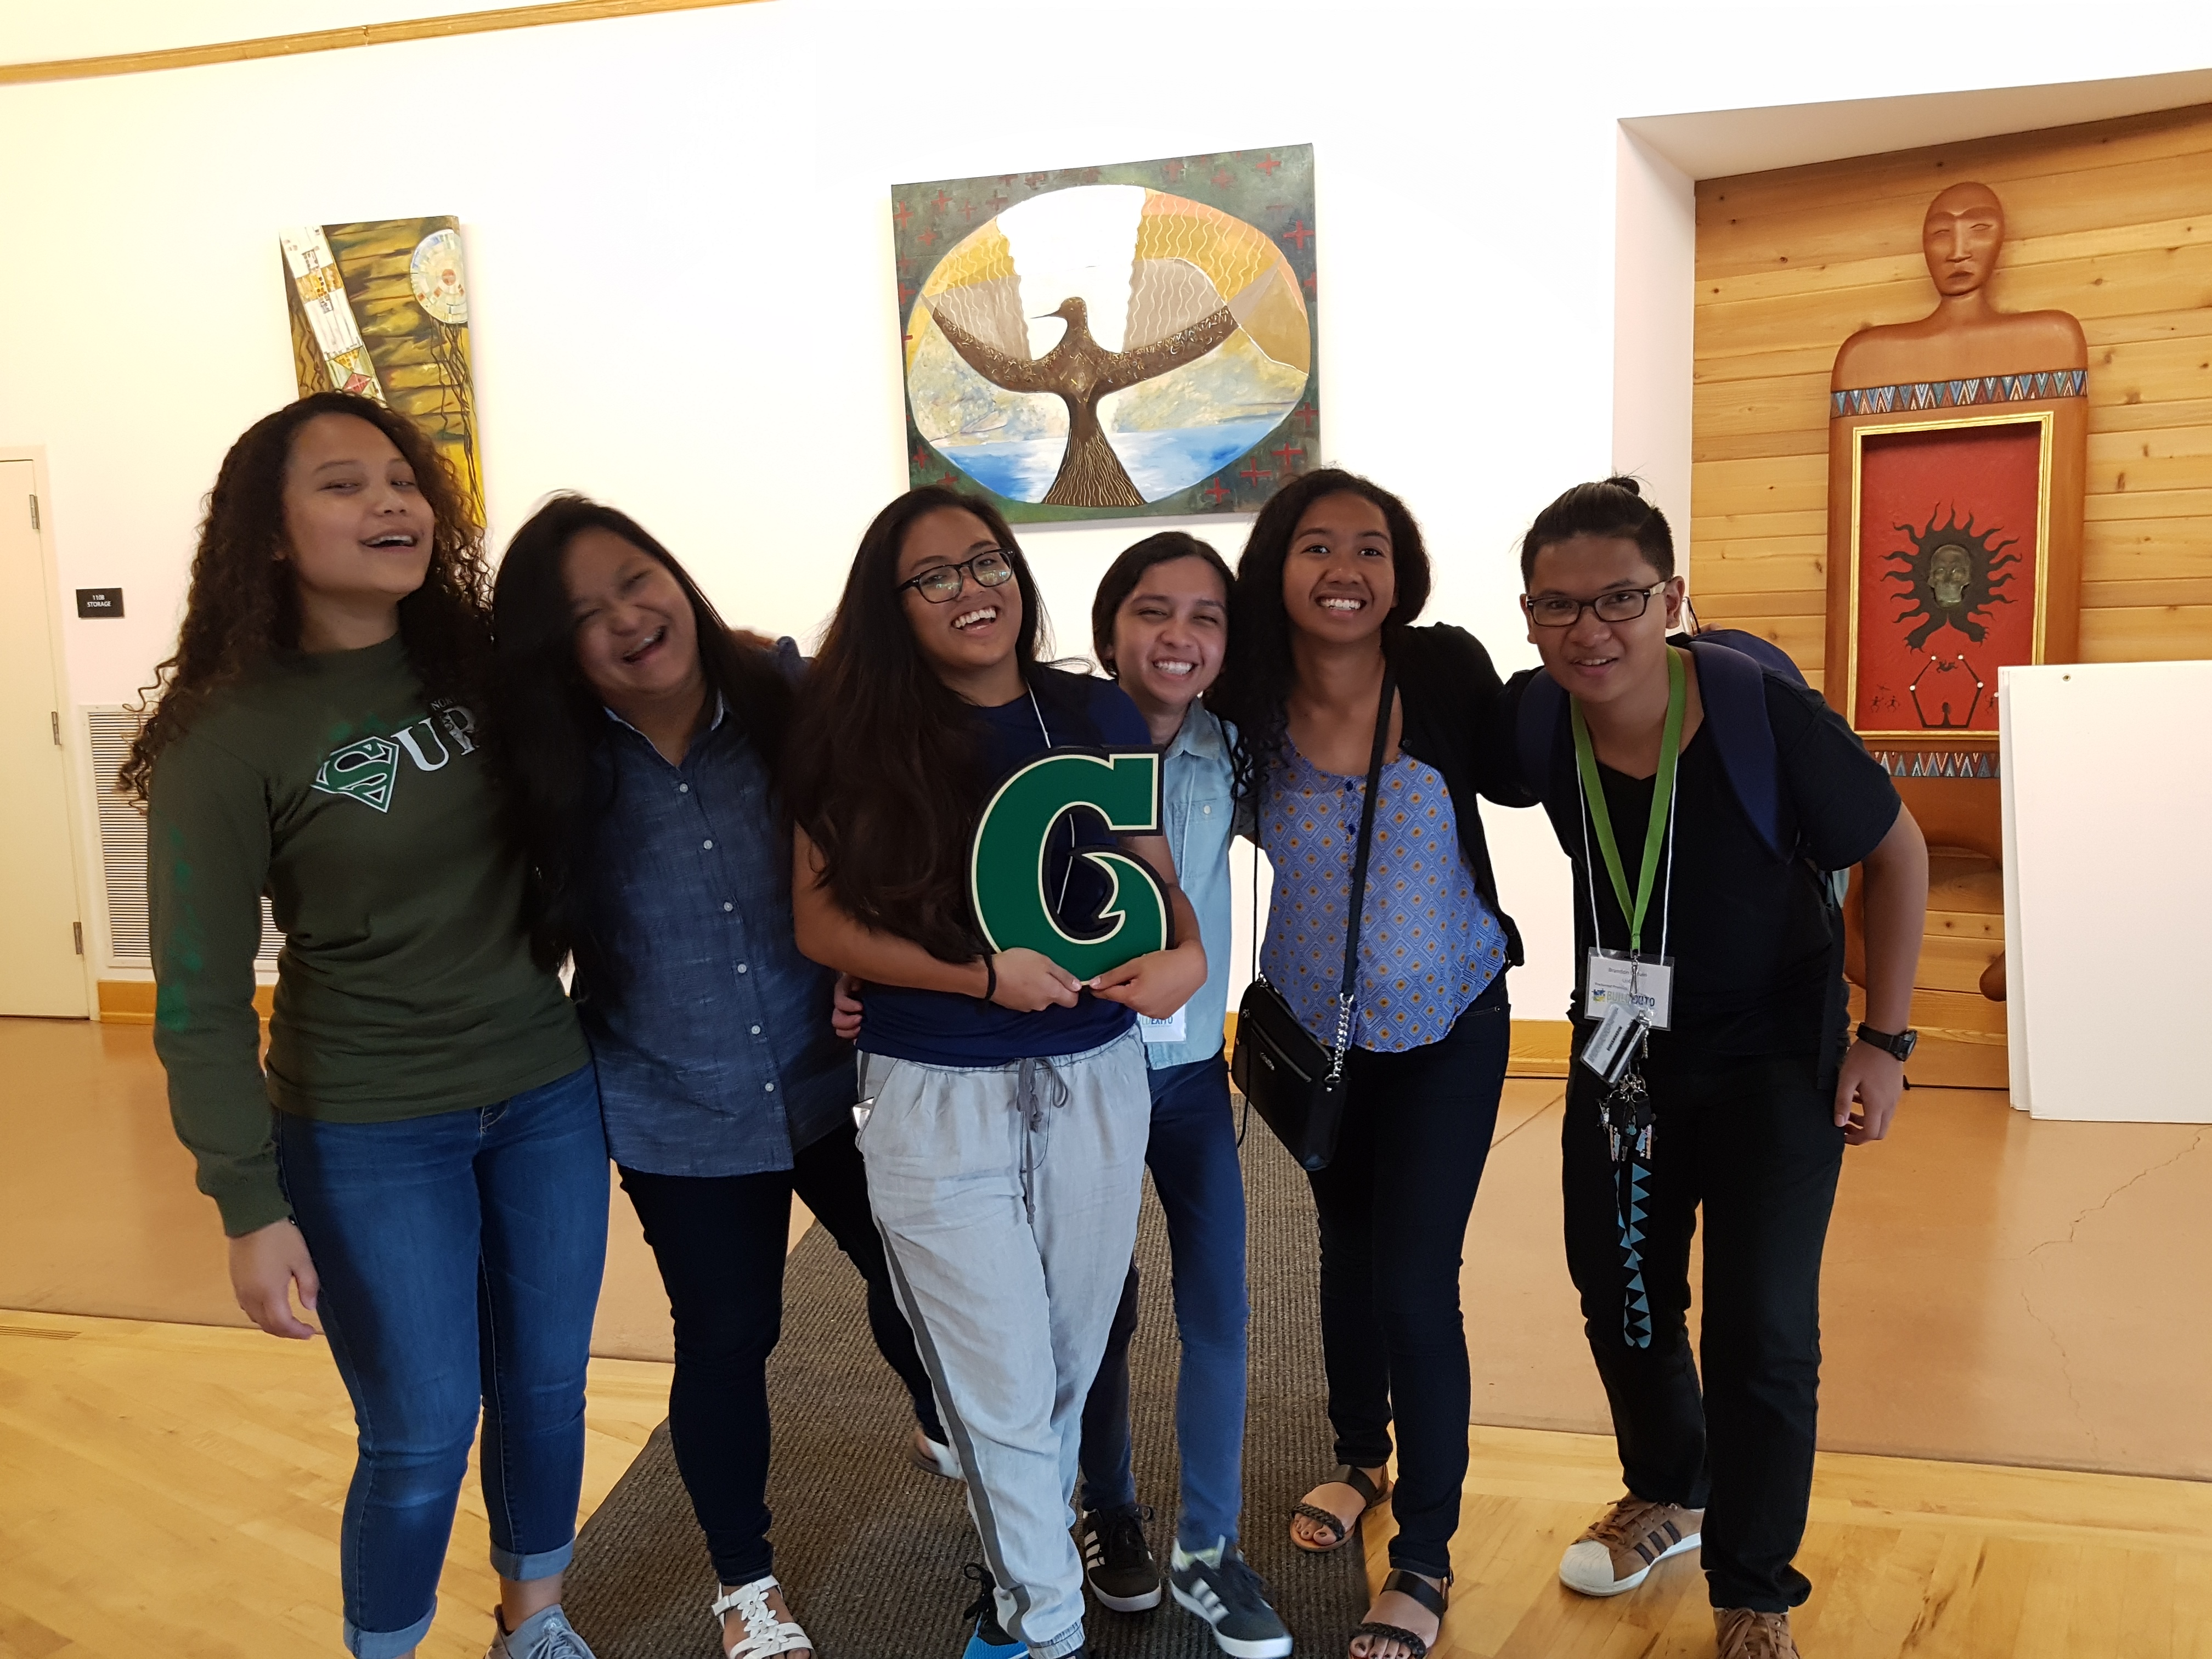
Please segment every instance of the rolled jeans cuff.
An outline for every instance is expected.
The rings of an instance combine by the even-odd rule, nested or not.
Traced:
[[[1031,1641],[1027,1643],[1030,1654],[1036,1659],[1065,1659],[1065,1656],[1076,1652],[1085,1645],[1085,1633],[1083,1623],[1079,1620],[1048,1641]]]
[[[398,1659],[416,1649],[432,1625],[436,1610],[434,1601],[431,1608],[405,1630],[392,1632],[365,1632],[348,1620],[343,1621],[343,1641],[348,1650],[358,1659]]]
[[[564,1571],[574,1555],[574,1538],[554,1550],[521,1555],[492,1545],[489,1553],[490,1563],[500,1577],[514,1582],[530,1582],[552,1577]]]

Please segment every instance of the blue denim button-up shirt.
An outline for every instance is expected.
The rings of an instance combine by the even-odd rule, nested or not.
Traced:
[[[830,1029],[830,973],[799,955],[793,931],[788,836],[781,832],[766,766],[738,723],[722,710],[674,767],[636,730],[610,714],[613,798],[591,860],[592,944],[580,950],[575,1002],[596,1061],[610,1150],[618,1165],[657,1175],[733,1176],[792,1168],[794,1152],[837,1126],[855,1097],[851,1050]]]
[[[1230,730],[1201,704],[1194,704],[1176,738],[1164,750],[1163,795],[1165,831],[1179,883],[1196,913],[1207,960],[1207,979],[1184,1009],[1185,1040],[1179,1043],[1146,1042],[1147,1062],[1155,1071],[1211,1058],[1223,1048],[1231,943],[1231,908],[1228,852],[1234,825]]]

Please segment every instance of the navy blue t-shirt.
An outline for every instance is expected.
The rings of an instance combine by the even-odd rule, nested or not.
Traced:
[[[1024,1058],[1071,1055],[1100,1048],[1131,1028],[1136,1017],[1129,1008],[1083,991],[1076,1006],[1023,1013],[957,994],[872,985],[864,993],[865,1012],[858,1045],[863,1051],[939,1066],[996,1068]],[[1050,747],[1143,748],[1152,746],[1148,727],[1127,695],[1109,680],[1040,669],[1036,703],[1026,695],[1006,705],[974,710],[982,732],[984,768],[994,787],[1016,767]],[[1094,917],[1107,891],[1105,878],[1076,850],[1114,848],[1116,840],[1097,814],[1079,809],[1062,817],[1047,868],[1048,884],[1060,900],[1054,912],[1072,930]]]

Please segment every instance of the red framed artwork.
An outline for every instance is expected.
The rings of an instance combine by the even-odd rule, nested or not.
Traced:
[[[1852,431],[1850,599],[1844,703],[1855,730],[1869,739],[1952,739],[1996,735],[1998,669],[2045,659],[2053,413],[2040,410],[1984,416],[1863,425]]]

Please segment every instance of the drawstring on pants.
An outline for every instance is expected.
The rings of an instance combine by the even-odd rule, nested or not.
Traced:
[[[1048,1059],[1023,1058],[1018,1066],[1015,1105],[1021,1118],[1024,1140],[1020,1170],[1026,1220],[1035,1224],[1034,1173],[1042,1166],[1048,1146],[1050,1111],[1069,1104],[1070,1094],[1066,1084]]]

